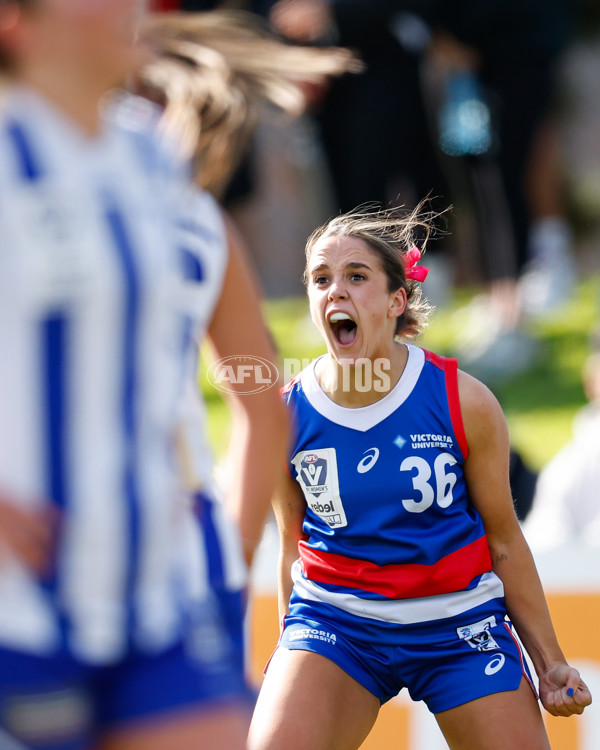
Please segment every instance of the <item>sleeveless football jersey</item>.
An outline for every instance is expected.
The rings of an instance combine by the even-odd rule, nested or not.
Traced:
[[[458,396],[456,360],[446,359],[411,345],[406,368],[396,386],[381,400],[369,406],[352,409],[338,406],[321,390],[315,375],[315,361],[284,389],[284,397],[293,415],[294,435],[288,470],[302,488],[307,507],[303,528],[306,536],[299,544],[300,560],[293,566],[294,594],[303,599],[326,602],[360,617],[405,624],[427,621],[457,614],[504,595],[502,583],[493,571],[482,519],[470,503],[462,467],[468,451]]]
[[[148,651],[164,649],[181,637],[182,579],[192,567],[181,552],[183,536],[193,535],[189,548],[197,552],[197,587],[207,587],[208,550],[196,548],[199,532],[188,516],[173,455],[174,436],[179,429],[196,450],[191,434],[201,428],[201,415],[193,426],[182,424],[182,388],[195,374],[197,352],[191,337],[204,332],[221,288],[226,259],[224,229],[214,200],[190,190],[187,173],[182,174],[156,135],[153,105],[132,97],[124,97],[108,109],[100,136],[87,139],[56,109],[32,90],[14,87],[4,99],[0,127],[0,319],[0,414],[0,487],[4,496],[31,510],[52,502],[62,518],[53,573],[41,582],[17,560],[4,560],[0,574],[0,646],[45,655],[63,647],[85,661],[104,664],[121,658],[131,644]],[[243,568],[237,566],[234,581],[243,580]]]

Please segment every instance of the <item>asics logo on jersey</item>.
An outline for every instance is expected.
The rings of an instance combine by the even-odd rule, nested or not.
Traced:
[[[502,654],[497,654],[490,660],[486,666],[484,671],[486,675],[490,676],[496,673],[501,670],[505,663],[505,656]]]
[[[380,452],[377,447],[373,447],[364,452],[364,456],[358,464],[357,467],[357,472],[362,474],[370,470],[375,464],[379,458]]]

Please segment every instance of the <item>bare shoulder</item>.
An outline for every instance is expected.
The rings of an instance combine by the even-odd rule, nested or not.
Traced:
[[[468,441],[471,445],[473,438],[481,439],[484,435],[498,431],[504,433],[506,429],[505,417],[497,398],[487,386],[466,372],[458,370],[458,388],[463,421]]]
[[[483,383],[464,371],[458,369],[458,384],[461,406],[463,410],[484,410],[487,408],[493,408],[494,405],[499,405],[495,396],[489,388]]]

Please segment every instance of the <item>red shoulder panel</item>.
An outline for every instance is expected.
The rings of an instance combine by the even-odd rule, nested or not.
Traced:
[[[301,373],[297,375],[280,389],[280,395],[282,396],[290,392],[295,385],[299,382],[301,377]]]
[[[458,363],[456,359],[447,358],[445,361],[446,365],[445,369],[447,394],[453,428],[460,448],[463,454],[463,458],[466,459],[469,453],[469,449],[463,422],[459,396],[457,372],[458,372]]]
[[[445,373],[446,389],[452,423],[455,434],[464,459],[466,459],[469,451],[463,422],[459,396],[457,376],[458,366],[457,360],[452,358],[448,358],[434,353],[427,350],[423,350],[427,361],[429,361],[434,365]]]

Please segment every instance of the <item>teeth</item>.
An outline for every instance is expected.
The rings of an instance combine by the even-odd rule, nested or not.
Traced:
[[[344,320],[351,320],[350,316],[347,314],[343,312],[335,312],[330,316],[329,321],[332,322],[338,322]]]

